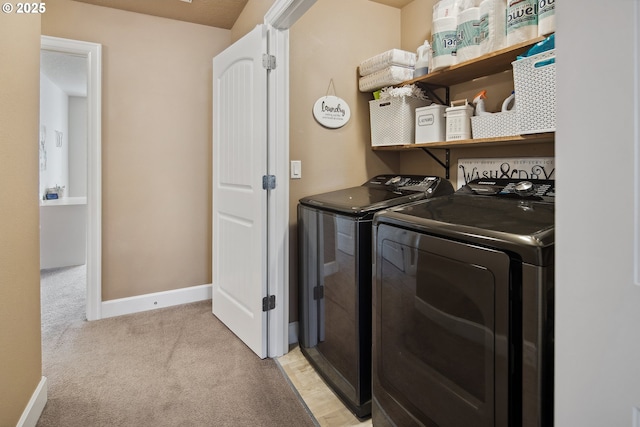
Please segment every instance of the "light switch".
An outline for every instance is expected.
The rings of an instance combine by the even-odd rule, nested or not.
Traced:
[[[301,161],[299,160],[293,160],[289,163],[291,163],[291,167],[290,171],[291,179],[301,179]]]

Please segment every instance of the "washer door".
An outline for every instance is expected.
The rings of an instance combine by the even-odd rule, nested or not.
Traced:
[[[395,425],[460,426],[509,426],[509,387],[508,342],[510,257],[502,252],[409,231],[382,224],[378,228],[376,239],[376,268],[374,308],[374,422],[376,405]]]

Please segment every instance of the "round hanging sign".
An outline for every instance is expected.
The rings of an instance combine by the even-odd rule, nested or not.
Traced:
[[[335,129],[343,126],[350,120],[350,109],[347,103],[342,99],[336,96],[325,96],[318,99],[313,106],[313,114],[317,122],[325,127]]]

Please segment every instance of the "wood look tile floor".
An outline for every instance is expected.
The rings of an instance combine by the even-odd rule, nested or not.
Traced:
[[[298,346],[294,346],[289,353],[278,358],[277,361],[321,427],[373,426],[370,419],[363,422],[359,421],[345,406],[320,377],[301,352]]]

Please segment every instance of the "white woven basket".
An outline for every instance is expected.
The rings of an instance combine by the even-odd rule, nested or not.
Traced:
[[[499,112],[491,114],[471,117],[472,135],[473,138],[488,138],[519,135],[519,125],[516,110],[513,111]]]
[[[519,133],[524,134],[551,132],[555,131],[556,125],[556,93],[555,62],[547,63],[550,59],[555,59],[555,48],[533,56],[512,62],[513,70],[516,105]]]
[[[428,105],[432,102],[428,100],[422,100],[417,98],[404,96],[405,97],[392,97],[387,99],[375,100],[369,101],[370,111],[371,135],[371,142],[372,146],[383,146],[411,144],[415,142],[415,109]]]

